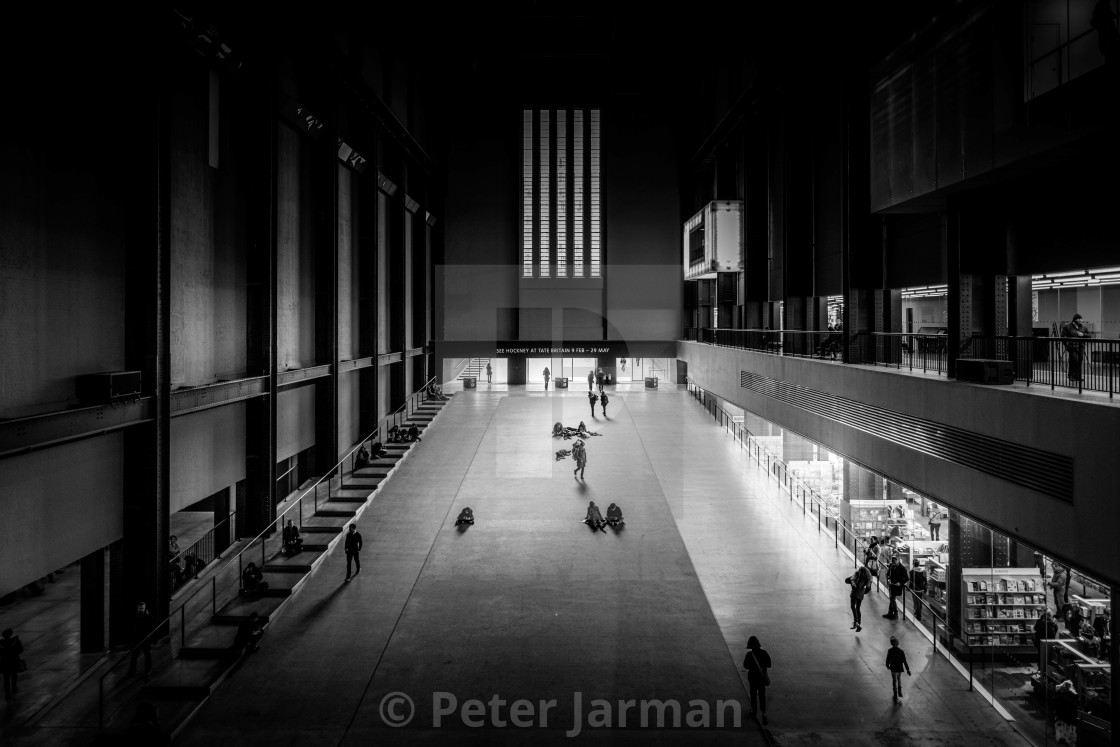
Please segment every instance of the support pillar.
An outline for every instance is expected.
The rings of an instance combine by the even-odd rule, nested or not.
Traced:
[[[80,559],[80,649],[81,653],[95,653],[105,650],[105,549],[99,549]]]

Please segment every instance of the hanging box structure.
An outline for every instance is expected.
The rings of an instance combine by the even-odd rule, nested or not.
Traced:
[[[76,382],[77,397],[82,402],[88,404],[107,404],[139,397],[141,393],[141,371],[113,371],[79,375]]]
[[[738,272],[743,269],[744,212],[742,201],[717,200],[709,203],[685,223],[683,240],[685,280],[714,279],[718,273]]]

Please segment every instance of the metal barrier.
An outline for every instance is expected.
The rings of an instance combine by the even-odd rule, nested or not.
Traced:
[[[1031,384],[1049,384],[1052,390],[1059,387],[1108,393],[1110,398],[1120,387],[1120,341],[1099,339],[1001,336],[973,336],[968,352],[969,357],[1009,361],[1012,365],[1016,380]]]

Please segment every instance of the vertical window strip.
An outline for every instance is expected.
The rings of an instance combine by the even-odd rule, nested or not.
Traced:
[[[550,140],[550,112],[546,110],[540,110],[540,139],[539,150],[540,166],[539,185],[540,225],[540,248],[539,277],[549,277],[551,257],[549,237],[550,225],[550,212],[549,208],[550,192],[549,188],[550,174],[550,158],[549,154]]]
[[[557,261],[556,277],[567,277],[567,192],[567,155],[566,122],[567,114],[566,110],[559,110],[557,114],[556,137],[557,158],[556,171],[556,191],[557,195],[556,216],[556,239]]]
[[[591,267],[590,277],[600,277],[600,253],[601,249],[600,238],[600,118],[598,109],[592,109],[590,113],[590,180],[591,225],[590,230],[590,261]]]
[[[583,196],[584,159],[583,111],[578,109],[573,112],[573,277],[583,277],[584,273],[584,219]]]
[[[522,225],[523,245],[523,277],[532,277],[533,273],[533,137],[532,111],[523,111],[523,204]]]

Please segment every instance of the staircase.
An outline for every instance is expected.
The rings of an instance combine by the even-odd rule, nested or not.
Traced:
[[[457,380],[462,380],[469,377],[474,377],[479,381],[486,381],[486,377],[485,373],[487,364],[490,362],[490,358],[472,358],[464,370],[460,374]]]
[[[328,491],[324,482],[312,515],[303,514],[301,532],[304,542],[302,551],[290,557],[282,552],[279,531],[266,540],[262,572],[269,587],[265,592],[249,596],[237,595],[210,614],[211,594],[201,594],[198,604],[190,604],[185,616],[199,622],[169,661],[153,670],[150,680],[141,685],[134,679],[111,678],[105,682],[108,689],[117,691],[105,711],[105,728],[94,744],[108,743],[116,735],[127,731],[134,712],[136,698],[156,703],[164,726],[170,732],[184,724],[236,666],[242,654],[233,647],[239,625],[255,611],[266,625],[305,581],[347,527],[360,514],[416,443],[392,443],[383,445],[388,454],[364,468],[346,475],[344,485],[335,480]],[[401,427],[416,425],[422,434],[438,415],[447,401],[429,400],[418,406]],[[239,584],[237,563],[219,572],[219,580],[227,595]],[[259,546],[247,553],[260,565],[262,554]]]

